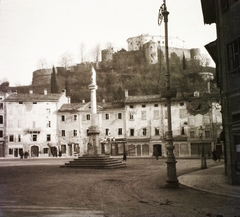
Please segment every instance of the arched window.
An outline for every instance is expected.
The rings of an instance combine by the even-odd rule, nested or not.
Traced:
[[[3,124],[3,117],[4,116],[0,115],[0,124]]]

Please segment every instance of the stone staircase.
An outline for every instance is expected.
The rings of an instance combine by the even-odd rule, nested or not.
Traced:
[[[114,158],[109,158],[109,156],[105,155],[85,155],[81,157],[79,157],[71,161],[68,162],[70,163],[65,163],[65,165],[59,167],[77,168],[96,169],[114,169],[126,167],[126,163]]]

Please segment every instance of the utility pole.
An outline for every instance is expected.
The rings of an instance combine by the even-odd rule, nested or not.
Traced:
[[[170,83],[169,60],[168,45],[168,18],[169,12],[167,11],[166,0],[163,0],[163,4],[161,6],[159,10],[158,24],[161,25],[162,18],[163,20],[164,18],[165,38],[165,46],[166,66],[166,90],[164,94],[164,96],[167,100],[167,113],[168,125],[168,129],[166,137],[167,145],[166,144],[167,152],[167,162],[166,160],[167,168],[167,172],[166,187],[172,188],[176,188],[179,187],[179,184],[176,173],[176,162],[175,157],[173,151],[174,149],[172,132],[171,103],[171,99],[174,95],[172,90],[171,92]]]

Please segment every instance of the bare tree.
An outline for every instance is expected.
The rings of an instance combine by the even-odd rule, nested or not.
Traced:
[[[80,59],[81,63],[84,63],[86,60],[86,50],[85,45],[86,44],[82,43],[80,45]]]
[[[113,49],[114,46],[113,45],[111,42],[107,42],[106,44],[106,48],[109,49]]]
[[[92,56],[94,62],[98,63],[99,62],[100,54],[100,44],[97,44],[92,50],[91,52]]]
[[[70,52],[65,52],[61,57],[59,61],[59,64],[66,69],[73,63],[73,58],[72,54],[68,53]]]
[[[42,69],[49,68],[49,66],[46,60],[47,59],[42,58],[40,59],[39,59],[37,63],[37,67],[38,69]]]
[[[200,57],[200,66],[207,67],[210,65],[210,59],[207,54],[201,54]]]

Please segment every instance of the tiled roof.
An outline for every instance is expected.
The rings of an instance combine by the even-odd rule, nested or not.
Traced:
[[[79,103],[63,104],[61,108],[60,107],[59,112],[64,112],[79,111],[83,111],[90,110],[89,105],[90,107],[90,102],[86,103]],[[124,108],[124,104],[120,102],[114,103],[116,102],[110,103],[112,102],[100,102],[98,103],[97,104],[97,109],[100,110],[107,109],[120,108]]]
[[[57,94],[47,93],[46,95],[42,94],[34,94],[36,93],[28,94],[22,94],[20,93],[16,94],[14,93],[10,95],[4,100],[7,102],[17,102],[21,101],[22,102],[53,102],[58,101],[60,97],[61,97],[63,93],[55,93]]]
[[[161,95],[159,94],[155,95],[151,95],[139,96],[129,96],[125,99],[125,103],[138,103],[143,102],[141,103],[154,102],[158,102],[162,101]]]
[[[59,110],[60,112],[75,111],[81,110],[82,107],[88,103],[72,103],[70,104],[63,104]]]

